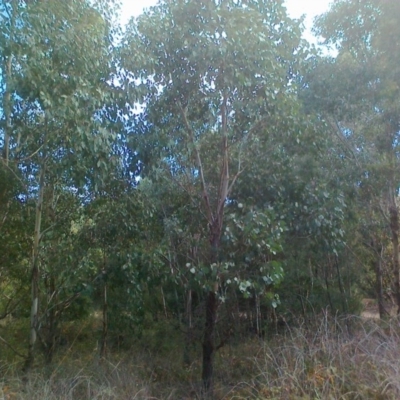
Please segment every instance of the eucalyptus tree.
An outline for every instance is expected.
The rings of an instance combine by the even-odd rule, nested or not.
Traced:
[[[270,132],[270,140],[267,148],[260,145],[253,154],[253,159],[262,159],[263,163],[254,163],[250,171],[245,171],[241,180],[234,191],[233,196],[252,198],[258,206],[269,205],[280,218],[285,228],[282,237],[282,244],[285,256],[285,279],[280,286],[279,292],[282,297],[281,311],[290,310],[291,315],[297,316],[299,311],[305,313],[330,306],[333,312],[337,310],[348,312],[342,301],[333,303],[328,301],[331,292],[340,291],[344,301],[348,294],[340,288],[339,280],[342,273],[332,266],[340,258],[344,248],[345,232],[345,221],[348,216],[348,209],[350,186],[342,177],[344,165],[334,141],[326,132],[326,126],[313,115],[305,116],[303,107],[292,107],[290,114],[291,118],[277,124]],[[281,135],[281,131],[290,131],[293,120],[300,135],[296,138]]]
[[[0,66],[1,74],[1,81],[0,85],[2,94],[2,143],[2,160],[5,165],[8,165],[10,141],[12,126],[12,116],[13,100],[12,96],[13,86],[13,76],[15,72],[15,56],[18,52],[19,43],[17,33],[20,22],[20,18],[23,5],[18,0],[13,1],[2,1],[0,4],[0,46],[1,62]]]
[[[374,199],[371,203],[375,209],[370,211],[375,215],[381,215],[382,220],[391,234],[393,253],[393,288],[397,304],[400,309],[399,215],[397,201],[399,186],[399,160],[398,155],[399,135],[399,98],[400,90],[398,78],[399,70],[399,32],[400,5],[396,2],[373,0],[364,1],[342,0],[334,3],[329,11],[316,21],[316,32],[322,36],[326,45],[334,47],[338,53],[335,58],[326,58],[317,63],[309,81],[309,94],[315,109],[329,122],[332,130],[343,146],[343,155],[358,172],[358,178],[355,184],[369,189],[368,196],[373,195]]]
[[[15,230],[15,224],[20,218],[16,216],[16,210],[22,211],[23,207],[22,202],[16,201],[16,197],[20,192],[25,190],[24,184],[18,171],[14,165],[9,166],[9,158],[10,138],[12,134],[12,115],[14,100],[12,95],[13,87],[13,78],[16,69],[15,56],[18,51],[19,44],[16,33],[18,29],[18,18],[21,12],[21,4],[17,1],[0,1],[0,92],[2,100],[0,107],[0,129],[1,163],[0,167],[1,175],[1,217],[0,231],[5,239],[1,241],[3,246],[2,256],[3,260],[11,261],[12,255],[16,256],[16,250],[18,246],[15,237],[20,235]],[[3,261],[1,266],[6,266],[10,262]],[[22,235],[18,238],[23,242]],[[14,247],[13,251],[10,247]],[[7,246],[10,246],[7,251]]]
[[[17,198],[23,188],[18,175],[18,171],[0,163],[0,234],[1,238],[0,247],[0,319],[3,319],[12,314],[20,314],[26,304],[22,300],[27,297],[28,278],[26,274],[27,256],[30,246],[30,238],[25,229],[25,224],[27,220],[31,220],[25,203]]]
[[[87,284],[87,288],[98,294],[94,297],[95,306],[101,307],[103,324],[100,353],[103,358],[106,354],[109,341],[125,334],[132,334],[140,332],[144,313],[143,299],[146,292],[154,289],[154,278],[159,278],[158,267],[160,261],[154,248],[158,246],[160,238],[156,228],[158,224],[152,211],[153,207],[150,203],[145,206],[141,192],[137,189],[130,179],[125,180],[114,176],[113,181],[108,181],[101,194],[86,206],[84,222],[80,228],[81,235],[85,239],[84,246],[89,249],[87,260],[91,265],[95,275],[93,280]]]
[[[269,134],[283,119],[287,118],[294,100],[294,79],[298,69],[298,62],[305,56],[300,44],[300,29],[297,23],[288,18],[282,1],[194,1],[175,0],[163,1],[129,24],[123,41],[121,82],[126,87],[137,85],[143,88],[143,102],[146,108],[142,115],[142,131],[132,137],[133,146],[137,146],[139,157],[144,164],[144,171],[167,181],[171,189],[184,192],[197,216],[197,228],[191,233],[200,250],[195,264],[188,267],[202,282],[206,295],[202,377],[206,391],[212,388],[215,328],[218,306],[218,295],[223,285],[230,281],[237,282],[244,292],[255,284],[252,278],[240,273],[241,269],[245,272],[244,263],[234,262],[224,247],[222,239],[229,219],[239,226],[243,207],[254,225],[250,230],[269,231],[274,226],[278,228],[269,239],[260,241],[258,274],[268,285],[281,278],[281,268],[272,273],[270,261],[276,249],[271,249],[269,241],[276,242],[280,231],[278,222],[270,218],[267,209],[256,209],[250,198],[239,202],[231,198],[233,188],[247,169],[259,161],[253,158],[254,151],[261,144],[268,146]],[[294,135],[292,130],[284,130],[281,135]],[[236,279],[224,278],[231,272]]]
[[[106,111],[111,99],[110,83],[112,78],[114,27],[108,2],[69,1],[35,1],[25,2],[17,1],[3,2],[1,18],[7,22],[2,27],[2,63],[4,101],[3,124],[3,162],[17,167],[27,190],[19,196],[29,205],[35,204],[35,222],[32,228],[32,245],[30,265],[32,298],[31,303],[31,329],[29,349],[26,366],[32,365],[36,340],[39,327],[39,292],[43,244],[57,228],[60,222],[71,217],[72,210],[65,211],[61,199],[66,191],[77,196],[100,181],[100,172],[105,172],[110,164],[113,144],[116,140]]]

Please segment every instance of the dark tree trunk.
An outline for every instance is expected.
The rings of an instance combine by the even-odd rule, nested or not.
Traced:
[[[41,235],[42,212],[44,199],[45,183],[45,166],[43,165],[40,172],[38,200],[36,206],[35,223],[31,265],[31,277],[30,281],[31,287],[31,302],[30,325],[30,330],[28,354],[24,367],[26,371],[32,368],[34,360],[37,337],[39,304],[39,250]]]
[[[387,310],[385,309],[384,302],[383,286],[382,265],[382,260],[383,246],[373,238],[372,245],[376,259],[375,263],[376,285],[376,293],[378,302],[379,316],[381,319],[388,314]]]
[[[395,297],[397,308],[397,314],[400,314],[400,269],[399,246],[399,219],[397,206],[395,200],[393,196],[392,197],[389,211],[390,213],[390,226],[392,239],[393,253],[393,269],[394,281]]]
[[[12,111],[12,107],[11,88],[10,90],[12,75],[12,70],[11,72],[12,65],[13,55],[11,54],[6,57],[5,74],[5,88],[6,90],[3,97],[3,107],[5,118],[4,140],[3,155],[3,160],[6,166],[9,162],[10,139],[12,131],[12,124],[11,119]]]
[[[186,331],[185,339],[183,355],[183,361],[186,366],[191,366],[191,357],[190,352],[193,341],[193,337],[192,314],[192,290],[188,289],[186,300],[186,311],[185,320],[187,332]]]
[[[325,265],[323,269],[324,271],[324,275],[326,287],[326,291],[331,312],[335,312],[334,308],[331,295],[330,283],[330,278],[329,274],[328,267]]]
[[[106,357],[107,350],[108,328],[108,311],[107,290],[107,284],[108,283],[104,282],[103,291],[103,323],[102,336],[100,352],[100,358],[102,359]]]
[[[206,302],[206,318],[204,335],[203,342],[203,355],[202,378],[204,389],[206,394],[211,394],[213,387],[213,364],[215,352],[215,328],[217,313],[218,304],[217,299],[217,294],[213,291],[209,291],[207,295]]]
[[[212,397],[213,389],[213,367],[215,351],[215,331],[218,306],[217,291],[218,293],[218,284],[216,281],[214,287],[210,289],[207,294],[205,308],[205,325],[203,341],[203,354],[202,377],[205,397]],[[217,220],[211,230],[211,238],[210,242],[211,246],[210,264],[217,263],[219,258],[219,248],[220,242],[219,242],[221,231],[221,225],[218,220]]]
[[[342,303],[342,311],[347,314],[349,310],[346,291],[345,291],[343,283],[339,265],[339,261],[337,256],[336,255],[334,261],[336,268],[338,280],[338,284],[341,295]]]
[[[33,263],[31,279],[31,307],[30,330],[30,334],[28,351],[28,355],[24,366],[24,370],[27,371],[31,369],[33,365],[34,361],[35,353],[35,348],[37,337],[37,330],[38,310],[39,298],[38,300],[39,290],[38,288],[39,284],[39,273],[38,262],[37,257]]]
[[[259,294],[255,293],[255,305],[256,313],[255,311],[256,317],[256,333],[258,337],[261,337],[262,335],[261,326],[262,322],[261,313],[260,298]]]
[[[379,258],[376,262],[376,286],[377,296],[378,302],[379,316],[381,319],[386,315],[388,314],[384,306],[383,286],[382,279],[382,270],[381,259]]]

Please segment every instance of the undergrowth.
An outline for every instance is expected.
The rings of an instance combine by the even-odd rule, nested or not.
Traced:
[[[215,399],[221,400],[234,399],[274,400],[359,399],[400,399],[400,330],[398,320],[383,321],[365,320],[355,317],[343,319],[329,317],[325,315],[320,318],[318,323],[303,323],[294,328],[287,327],[283,334],[264,340],[255,337],[237,345],[227,345],[218,351],[215,362]],[[86,400],[170,399],[199,399],[201,390],[200,375],[200,345],[195,351],[191,365],[183,364],[182,350],[178,343],[160,351],[138,342],[129,349],[111,352],[106,360],[100,360],[97,353],[90,345],[85,353],[82,343],[79,352],[74,351],[72,344],[58,355],[51,366],[37,366],[28,374],[22,375],[19,362],[0,362],[0,399],[47,400]]]

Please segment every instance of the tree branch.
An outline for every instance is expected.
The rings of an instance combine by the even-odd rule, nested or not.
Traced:
[[[196,160],[198,164],[204,200],[207,212],[207,218],[209,223],[212,224],[213,220],[213,215],[211,207],[204,174],[204,170],[202,164],[200,153],[195,139],[195,135],[191,127],[187,118],[187,110],[183,108],[183,106],[179,100],[178,103],[182,118],[191,140],[196,154]]]
[[[229,156],[228,145],[227,122],[227,103],[228,97],[226,93],[224,93],[222,102],[221,107],[221,123],[222,145],[222,163],[220,181],[220,186],[218,196],[218,204],[217,213],[219,222],[221,224],[223,215],[225,203],[228,194],[229,184]]]

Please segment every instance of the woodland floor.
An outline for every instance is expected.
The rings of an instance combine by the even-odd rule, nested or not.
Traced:
[[[307,400],[328,399],[370,400],[400,399],[400,323],[395,317],[384,321],[375,319],[377,309],[372,302],[367,302],[362,317],[332,318],[326,315],[287,328],[283,333],[262,339],[256,337],[233,341],[218,351],[215,362],[215,400],[242,399]],[[22,361],[18,360],[2,347],[0,357],[0,400],[105,400],[158,399],[185,400],[201,398],[200,367],[201,354],[199,345],[192,346],[189,364],[183,364],[182,339],[164,327],[155,332],[148,331],[142,339],[129,346],[111,349],[106,360],[99,360],[97,344],[93,339],[93,326],[83,325],[78,328],[75,323],[68,328],[68,344],[59,350],[52,365],[45,367],[40,361],[29,374],[21,374]],[[0,336],[10,333],[9,329],[14,330],[15,344],[23,343],[23,330],[14,324],[0,327]]]

